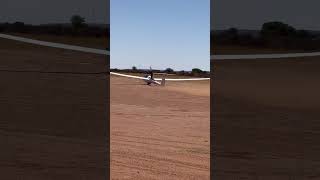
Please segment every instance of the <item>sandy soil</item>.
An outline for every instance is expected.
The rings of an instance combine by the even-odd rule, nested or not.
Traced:
[[[214,74],[212,85],[212,132],[215,140],[212,144],[214,149],[213,154],[215,163],[213,177],[219,179],[247,179],[272,180],[319,179],[320,167],[319,145],[320,131],[319,119],[320,95],[319,74],[320,62],[318,58],[302,58],[297,59],[265,60],[244,60],[216,61],[212,62]]]
[[[210,159],[210,151],[209,118],[210,114],[209,83],[167,83],[165,87],[155,86],[147,86],[144,82],[120,77],[111,76],[111,179],[209,179]]]
[[[70,180],[89,179],[105,179],[107,170],[106,163],[106,125],[108,117],[108,80],[106,74],[80,74],[104,71],[108,64],[107,57],[56,49],[34,46],[1,39],[0,44],[0,143],[1,150],[0,157],[0,179],[11,180],[21,179],[26,180],[47,180],[66,179]]]

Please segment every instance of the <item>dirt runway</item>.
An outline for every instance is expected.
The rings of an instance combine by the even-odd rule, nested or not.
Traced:
[[[213,143],[215,168],[214,166],[213,178],[225,180],[234,179],[284,180],[319,179],[320,167],[319,145],[320,133],[319,115],[320,99],[319,71],[320,65],[318,57],[309,58],[273,59],[259,60],[226,60],[213,62],[214,79],[212,83],[212,122],[214,139]]]
[[[165,87],[155,86],[149,87],[142,81],[119,77],[111,76],[111,149],[111,179],[209,179],[210,171],[210,136],[209,132],[210,128],[210,102],[209,95],[210,93],[209,82],[167,83]]]
[[[106,73],[99,73],[107,70],[109,59],[102,56],[37,46],[1,39],[0,44],[0,111],[1,115],[0,124],[0,145],[1,149],[0,160],[1,178],[9,180],[23,179],[27,180],[44,179],[98,179],[104,179],[107,174],[106,125],[109,114],[108,107],[109,82]],[[210,141],[209,135],[210,115],[209,83],[182,83],[172,84],[168,83],[166,87],[150,87],[139,81],[112,77],[111,82],[111,172],[112,179],[209,179]]]
[[[105,71],[109,61],[107,57],[52,48],[41,47],[9,40],[0,39],[0,152],[0,179],[11,180],[52,180],[106,179],[107,173],[107,157],[106,150],[107,144],[106,135],[108,115],[108,88],[109,82],[106,74],[98,73]]]

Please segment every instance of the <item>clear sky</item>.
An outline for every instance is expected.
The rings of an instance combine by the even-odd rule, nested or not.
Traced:
[[[87,23],[98,23],[109,24],[109,6],[110,0],[1,0],[0,7],[0,22],[12,22],[21,21],[30,24],[62,23],[68,23],[72,15],[78,14],[86,18]]]
[[[235,27],[243,29],[260,29],[264,22],[273,21],[281,21],[289,24],[299,29],[320,30],[320,24],[318,21],[318,17],[320,17],[320,13],[319,9],[320,5],[320,0],[309,0],[305,1],[301,0],[211,0],[211,29],[224,29],[232,27]]]
[[[155,69],[164,69],[169,67],[175,70],[190,70],[193,68],[200,68],[206,71],[210,69],[209,45],[210,21],[210,0],[110,0],[111,46],[111,68],[130,68],[135,65],[138,68],[149,68],[149,66]]]

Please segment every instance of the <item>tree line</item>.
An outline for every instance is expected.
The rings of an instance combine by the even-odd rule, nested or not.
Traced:
[[[290,25],[282,22],[276,21],[268,22],[263,24],[260,30],[254,31],[249,31],[240,30],[236,28],[230,28],[226,30],[220,31],[211,31],[211,46],[218,45],[233,45],[252,46],[256,47],[279,48],[289,49],[312,50],[320,50],[320,33],[315,31],[310,31],[301,29],[297,29]]]
[[[167,68],[163,70],[156,70],[158,69],[151,70],[155,73],[164,73],[177,75],[184,76],[202,77],[210,77],[210,72],[202,70],[198,68],[194,68],[190,71],[183,71],[185,70],[180,71],[176,71],[171,68]],[[134,66],[130,69],[111,69],[112,72],[116,72],[131,73],[142,73],[146,74],[150,73],[150,70],[143,69],[139,69],[135,66]]]
[[[87,24],[84,18],[78,15],[74,15],[69,19],[70,23],[62,24],[53,24],[35,25],[25,24],[24,22],[4,23],[0,23],[0,32],[3,33],[18,33],[39,34],[62,35],[80,36],[84,36],[101,37],[109,36],[110,29],[108,24],[100,25]]]

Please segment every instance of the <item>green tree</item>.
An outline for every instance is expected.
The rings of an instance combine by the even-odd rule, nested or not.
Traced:
[[[171,68],[166,68],[165,72],[168,73],[173,73],[175,71]]]
[[[137,70],[136,66],[133,66],[132,69],[133,71],[137,71]]]
[[[281,22],[275,21],[271,22],[268,22],[263,24],[260,32],[263,37],[268,37],[268,38],[272,37],[287,36],[295,36],[296,34],[296,29],[293,27],[287,24]]]
[[[236,42],[239,38],[239,33],[237,28],[230,28],[226,30],[221,34],[224,38],[226,40],[230,42]]]
[[[198,68],[193,68],[192,71],[193,74],[200,74],[204,72],[200,69]]]
[[[298,30],[297,33],[297,37],[300,38],[307,39],[305,38],[310,38],[313,36],[306,30]]]
[[[70,20],[72,25],[75,30],[79,30],[81,28],[86,26],[85,22],[85,18],[82,17],[78,15],[73,15]]]
[[[12,30],[15,32],[24,32],[25,30],[25,24],[22,22],[16,22],[12,24]]]

